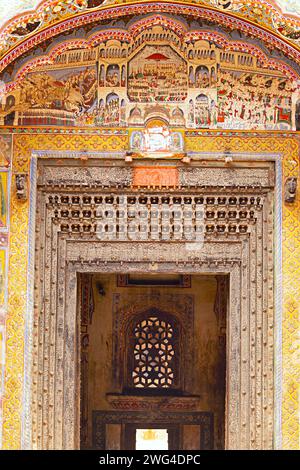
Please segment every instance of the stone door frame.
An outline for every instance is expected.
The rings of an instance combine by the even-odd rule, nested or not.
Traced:
[[[60,233],[59,225],[53,225],[49,217],[45,217],[45,207],[35,202],[40,194],[61,191],[54,185],[38,190],[36,184],[31,185],[31,238],[28,277],[29,294],[28,299],[28,313],[34,305],[35,315],[27,319],[26,328],[28,343],[25,359],[33,356],[33,367],[27,366],[24,395],[33,422],[27,414],[24,418],[23,448],[47,448],[70,449],[79,447],[79,382],[78,378],[79,364],[77,301],[77,273],[99,273],[148,272],[156,268],[158,272],[168,272],[187,274],[228,274],[230,278],[230,308],[227,327],[226,398],[226,449],[261,449],[272,448],[275,434],[273,409],[274,403],[274,349],[273,234],[273,223],[278,217],[273,215],[273,188],[264,187],[260,184],[251,186],[247,183],[249,187],[244,190],[256,194],[264,193],[268,200],[261,213],[260,223],[256,224],[255,238],[241,233],[233,243],[227,243],[221,234],[205,243],[200,258],[188,261],[182,249],[183,243],[173,244],[169,249],[157,243],[147,243],[146,252],[144,243],[136,243],[133,250],[148,261],[132,258],[132,243],[128,248],[128,253],[124,258],[124,242],[99,243],[93,249],[90,242]],[[57,309],[51,311],[45,283],[58,289]],[[42,277],[37,266],[41,259],[41,247],[50,254],[44,265],[46,274]],[[36,181],[37,159],[33,159],[31,167],[31,181]],[[47,240],[60,239],[56,253],[53,246],[47,246]],[[41,315],[39,302],[41,291],[47,294],[43,298],[43,311]],[[36,220],[34,216],[36,207],[39,220],[42,224],[37,223],[37,234],[33,233]],[[55,273],[61,281],[55,286],[50,272]],[[279,191],[278,174],[276,170],[277,208]],[[52,319],[55,319],[55,335],[51,337]],[[231,189],[228,185],[223,192],[230,195]],[[255,256],[258,245],[261,259]],[[55,361],[51,353],[51,347],[55,349]],[[59,356],[59,347],[63,353],[63,361]],[[61,331],[60,346],[57,335]],[[45,246],[40,245],[42,239],[46,242]],[[36,258],[37,262],[34,275],[34,262]],[[174,260],[174,252],[180,257]],[[249,355],[252,347],[254,355]],[[278,226],[276,242],[278,244]],[[37,242],[33,252],[35,238]],[[68,286],[66,293],[63,286]],[[164,260],[160,260],[163,252]],[[211,187],[205,191],[211,192]]]
[[[131,425],[139,427],[143,426],[168,427],[173,426],[198,425],[200,429],[199,449],[204,450],[213,450],[214,434],[214,418],[213,413],[192,411],[193,412],[182,411],[164,412],[160,410],[152,410],[149,416],[145,415],[144,411],[106,411],[94,410],[92,419],[93,423],[93,450],[105,450],[106,444],[106,425],[113,424],[121,425],[125,426],[124,433],[126,433],[126,425]],[[180,433],[176,429],[177,438],[180,442]]]

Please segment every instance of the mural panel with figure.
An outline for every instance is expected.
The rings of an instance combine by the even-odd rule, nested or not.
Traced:
[[[145,155],[145,154],[159,156],[163,157],[167,155],[172,156],[170,155],[182,154],[184,151],[184,140],[182,132],[172,130],[162,121],[158,120],[148,121],[145,129],[141,130],[132,130],[130,137],[130,147],[133,152],[138,154]]]
[[[51,65],[40,66],[35,71],[25,74],[17,87],[12,86],[0,105],[0,125],[28,125],[100,127],[145,127],[150,118],[162,119],[169,127],[184,127],[194,129],[208,128],[213,129],[295,130],[300,128],[299,110],[300,94],[299,78],[289,65],[273,59],[271,65],[248,49],[245,42],[245,51],[229,49],[214,40],[214,33],[210,32],[210,40],[197,40],[197,30],[191,31],[186,25],[186,31],[176,32],[168,28],[156,25],[137,33],[133,24],[126,32],[126,41],[108,38],[89,50],[74,49],[59,55]],[[114,32],[125,36],[124,28],[119,30],[114,25]]]
[[[0,167],[9,167],[11,162],[12,142],[12,135],[10,134],[0,134]]]
[[[291,128],[292,124],[292,95],[296,88],[292,81],[284,77],[272,77],[265,75],[254,73],[248,73],[220,71],[218,85],[218,111],[219,117],[218,122],[220,127],[229,128],[248,128],[250,123],[252,128],[263,129],[278,129]]]
[[[184,101],[187,97],[188,80],[187,77],[187,66],[186,61],[169,46],[148,46],[141,50],[129,63],[128,69],[128,95],[131,102],[179,102]]]
[[[96,67],[77,67],[79,68],[51,70],[43,71],[29,74],[22,83],[20,101],[22,111],[20,115],[20,125],[48,125],[73,126],[81,123],[83,114],[85,116],[85,122],[89,123],[92,118],[97,102],[97,78]]]

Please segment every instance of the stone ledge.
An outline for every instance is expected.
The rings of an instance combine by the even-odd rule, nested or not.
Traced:
[[[106,398],[108,402],[114,409],[123,410],[163,410],[167,411],[172,410],[193,410],[199,408],[200,402],[200,396],[195,395],[187,396],[155,396],[127,395],[111,394],[107,394]]]

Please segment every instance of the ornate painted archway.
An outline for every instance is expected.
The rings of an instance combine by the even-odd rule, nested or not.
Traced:
[[[185,8],[186,14],[201,18],[207,18],[218,23],[246,32],[255,37],[260,37],[266,41],[271,40],[272,46],[282,48],[286,54],[299,58],[299,35],[300,27],[299,12],[286,1],[280,0],[268,2],[264,0],[259,3],[243,0],[202,0],[195,2],[123,2],[104,0],[76,0],[72,2],[60,0],[44,0],[39,3],[33,1],[32,5],[36,10],[26,10],[13,18],[9,18],[9,12],[3,15],[3,19],[10,19],[1,27],[0,46],[0,57],[2,56],[2,68],[37,44],[60,33],[94,21],[99,21],[106,18],[116,18],[128,14],[135,14],[156,12],[183,13]],[[18,2],[19,11],[22,12],[22,2]]]

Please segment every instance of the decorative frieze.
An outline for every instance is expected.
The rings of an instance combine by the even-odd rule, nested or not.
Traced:
[[[52,212],[53,223],[59,226],[62,233],[69,234],[77,234],[82,237],[89,235],[103,242],[108,241],[160,241],[173,242],[180,241],[202,243],[204,237],[217,234],[229,236],[248,233],[256,222],[259,213],[262,209],[265,195],[256,196],[254,192],[240,196],[235,194],[218,196],[214,194],[209,195],[203,191],[197,191],[197,194],[184,192],[173,195],[161,192],[145,193],[141,195],[129,191],[122,194],[106,192],[96,193],[91,192],[76,195],[55,193],[47,196],[46,203],[48,210]]]

